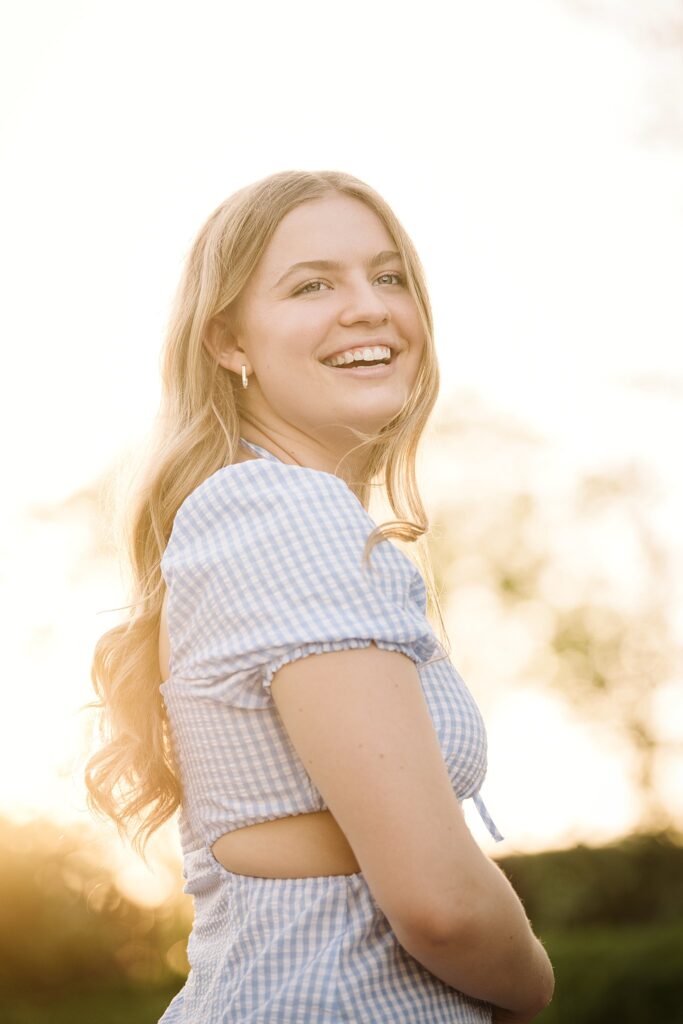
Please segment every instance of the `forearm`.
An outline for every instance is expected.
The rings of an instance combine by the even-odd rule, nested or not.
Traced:
[[[419,932],[391,924],[401,945],[434,975],[461,992],[531,1019],[551,1000],[554,983],[552,967],[543,946],[534,935],[521,903],[504,873],[487,857],[470,893],[472,910],[458,925],[439,934]]]

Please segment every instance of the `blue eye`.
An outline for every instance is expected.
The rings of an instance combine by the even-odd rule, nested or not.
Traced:
[[[380,280],[382,278],[396,278],[396,283],[401,284],[405,283],[402,275],[398,273],[394,272],[388,272],[379,276],[376,280]]]
[[[295,291],[294,294],[311,293],[311,286],[316,285],[322,285],[326,283],[320,280],[314,280],[309,282]],[[312,289],[313,292],[321,290],[319,289]]]
[[[322,289],[322,286],[329,287],[325,281],[319,279],[315,279],[304,284],[294,291],[294,295],[319,293]],[[394,272],[386,272],[376,277],[375,282],[401,285],[405,285],[405,279],[400,273]],[[382,282],[384,278],[395,279],[387,282]]]

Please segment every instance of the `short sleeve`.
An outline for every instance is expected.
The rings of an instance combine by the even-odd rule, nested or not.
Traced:
[[[363,565],[364,544],[376,524],[344,481],[334,475],[304,467],[252,460],[218,471],[193,492],[179,509],[161,566],[168,588],[168,619],[172,677],[195,682],[207,698],[249,708],[271,705],[270,686],[274,673],[285,664],[308,655],[371,645],[405,654],[420,667],[441,648],[426,617],[426,590],[419,569],[391,541],[380,541],[372,550],[369,562]]]

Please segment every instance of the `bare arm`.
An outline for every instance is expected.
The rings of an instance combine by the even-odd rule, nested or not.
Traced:
[[[476,890],[470,912],[441,932],[407,928],[399,921],[391,923],[401,945],[432,973],[451,986],[477,998],[483,999],[509,1012],[494,1014],[494,1022],[517,1024],[530,1021],[551,1001],[554,985],[553,970],[544,947],[534,935],[518,898],[504,874],[493,862],[484,857],[483,863],[476,865],[472,883]]]
[[[517,1013],[537,1013],[549,1000],[552,989],[552,969],[526,918],[522,905],[503,873],[482,851],[469,831],[449,778],[415,663],[404,655],[372,646],[319,654],[288,663],[273,676],[272,695],[286,729],[306,769],[346,837],[373,894],[405,949],[436,976],[464,993]]]

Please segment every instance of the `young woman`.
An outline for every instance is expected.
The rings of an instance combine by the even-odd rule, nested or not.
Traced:
[[[501,839],[478,793],[486,772],[486,734],[478,708],[429,623],[426,610],[436,611],[447,643],[424,540],[428,525],[415,480],[416,450],[439,389],[426,282],[414,247],[390,208],[372,188],[346,173],[281,172],[236,193],[214,210],[192,245],[169,327],[163,366],[164,392],[157,433],[129,523],[134,588],[131,618],[99,639],[92,674],[107,723],[107,743],[89,761],[86,774],[91,806],[125,826],[136,820],[135,846],[178,809],[186,891],[194,896],[195,921],[188,945],[191,974],[162,1017],[163,1024],[303,1024],[531,1021],[552,998],[553,969],[505,875],[484,855],[465,823],[460,803],[471,796],[495,838]],[[382,486],[397,519],[378,527],[368,513],[371,486]],[[415,560],[390,539],[413,543]]]

